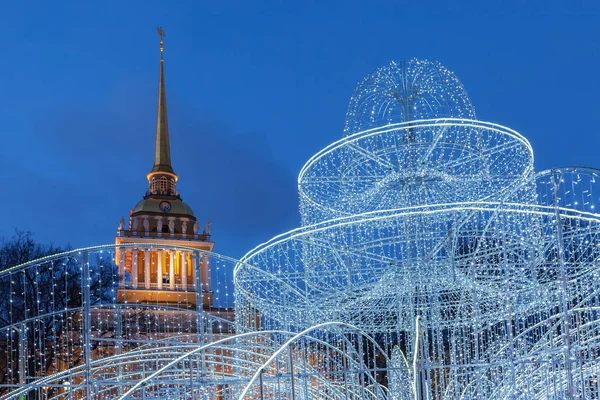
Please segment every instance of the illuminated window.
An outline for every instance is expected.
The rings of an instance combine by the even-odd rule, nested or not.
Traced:
[[[159,188],[159,192],[162,194],[166,194],[168,190],[168,182],[166,177],[161,177],[160,180]]]

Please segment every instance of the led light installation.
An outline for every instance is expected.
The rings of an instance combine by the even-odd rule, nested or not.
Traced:
[[[302,227],[277,237],[249,252],[234,269],[237,331],[281,330],[299,331],[326,321],[344,321],[371,335],[388,356],[382,369],[373,368],[374,380],[386,385],[392,399],[515,399],[598,398],[599,318],[599,219],[594,207],[599,202],[595,169],[567,168],[536,173],[533,168],[533,150],[525,138],[511,129],[479,120],[459,79],[438,63],[415,60],[387,65],[360,82],[350,102],[342,139],[319,151],[301,170],[298,181]],[[378,367],[375,354],[370,354],[372,364]]]
[[[130,244],[102,246],[76,250],[38,260],[0,272],[0,345],[0,399],[128,399],[151,398],[174,399],[226,399],[249,398],[280,398],[297,389],[306,398],[333,398],[377,399],[387,397],[386,388],[375,381],[363,352],[384,354],[384,350],[369,336],[356,327],[342,322],[323,323],[300,332],[273,330],[235,334],[225,308],[204,309],[201,266],[209,262],[216,290],[230,291],[227,282],[218,281],[222,269],[230,271],[240,262],[217,254],[196,249],[158,244]],[[133,250],[171,252],[190,252],[195,281],[189,283],[186,291],[174,291],[168,305],[157,296],[155,302],[121,302],[118,297],[119,282],[117,254]],[[215,305],[227,304],[216,296]],[[219,309],[226,314],[220,317]]]
[[[600,350],[600,218],[595,209],[600,202],[599,171],[587,168],[560,168],[536,173],[533,168],[533,151],[525,138],[511,129],[478,120],[466,92],[456,77],[439,63],[415,60],[383,66],[360,83],[352,96],[342,137],[307,161],[298,178],[302,226],[262,244],[238,261],[204,250],[157,243],[131,243],[83,249],[42,259],[0,272],[0,346],[0,399],[38,398],[79,399],[201,398],[209,399],[597,399]],[[185,254],[193,281],[187,281],[184,290],[196,294],[177,296],[177,286],[170,302],[129,303],[123,292],[122,255],[137,253]],[[236,322],[232,330],[231,321],[203,308],[203,265],[211,264],[212,286],[227,294],[229,282],[221,271],[233,270]],[[228,304],[215,293],[215,304]]]

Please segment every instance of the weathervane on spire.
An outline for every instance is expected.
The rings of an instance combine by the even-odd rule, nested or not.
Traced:
[[[165,37],[165,33],[162,27],[157,27],[156,29],[160,37],[161,38],[159,43],[160,45],[160,50],[161,62],[163,58],[163,47],[164,43],[163,38]]]

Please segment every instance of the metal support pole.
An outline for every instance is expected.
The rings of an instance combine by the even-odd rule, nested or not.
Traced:
[[[512,296],[511,283],[509,279],[506,279],[506,288],[507,298],[509,299],[508,308],[509,312],[505,322],[506,324],[506,331],[510,344],[510,357],[509,357],[511,376],[511,399],[514,399],[517,391],[516,374],[515,364],[516,360],[516,354],[514,332],[514,318],[515,318],[513,306],[514,302]],[[506,230],[506,226],[507,221],[505,217],[500,220],[501,225],[502,241],[502,264],[505,277],[510,277],[510,267],[508,264],[508,252],[506,246],[507,239]],[[502,208],[505,206],[502,202]]]
[[[123,339],[122,324],[122,317],[121,308],[118,304],[115,308],[115,337],[117,341],[116,354],[120,355],[123,351],[123,342],[122,337]],[[122,381],[124,377],[123,372],[123,364],[119,363],[118,371],[119,375],[119,381]],[[122,395],[123,385],[118,385],[119,395]]]
[[[567,383],[567,399],[574,399],[573,386],[572,368],[571,361],[571,348],[570,327],[567,284],[566,269],[564,254],[564,244],[562,224],[558,204],[558,195],[559,185],[558,172],[552,169],[553,190],[552,194],[556,227],[557,250],[561,276],[562,297],[563,317],[563,329],[565,349],[565,363]]]
[[[261,370],[259,375],[260,389],[260,400],[264,400],[264,396],[263,389],[264,388],[263,381],[263,371]]]
[[[309,390],[308,385],[308,368],[307,363],[308,355],[306,339],[303,339],[301,343],[302,348],[301,353],[302,353],[303,369],[302,374],[303,372],[304,394],[304,398],[306,399],[310,398]]]
[[[291,396],[292,400],[295,400],[295,394],[294,375],[293,354],[293,344],[290,344],[288,348],[289,362],[290,368],[291,388]]]
[[[193,368],[192,359],[188,359],[189,366],[190,384],[190,393],[193,399],[194,393],[194,383]]]
[[[420,316],[417,316],[415,320],[415,340],[413,362],[413,388],[415,400],[422,400],[422,390],[423,368],[421,360],[422,356],[420,352],[422,345]]]
[[[202,293],[203,295],[200,270],[201,260],[201,252],[197,250],[194,255],[194,263],[195,279],[194,283],[196,291],[197,296],[196,300],[197,314],[197,326],[199,337],[200,345],[204,344],[205,339],[204,335],[205,327],[203,311],[203,302]]]
[[[364,396],[365,380],[365,368],[366,364],[364,359],[363,338],[361,334],[357,332],[356,336],[357,340],[357,343],[359,347],[359,358],[360,362],[359,366],[360,370],[359,373],[360,385],[362,393]]]
[[[26,384],[26,379],[27,352],[28,352],[27,348],[26,325],[23,321],[19,328],[19,384]]]
[[[341,346],[343,350],[342,361],[343,374],[344,390],[345,400],[349,400],[348,378],[347,374],[348,368],[348,358],[347,360],[348,348],[346,338],[343,328],[342,329],[341,335],[342,341]]]
[[[205,328],[203,303],[202,300],[202,279],[200,273],[200,265],[202,261],[200,250],[196,250],[193,257],[194,261],[193,271],[195,272],[194,283],[196,290],[196,312],[198,335],[199,345],[201,346],[205,343],[204,332]],[[203,349],[200,355],[202,358],[200,361],[200,372],[203,379],[206,375],[206,354]],[[208,323],[207,319],[206,323]]]
[[[119,278],[119,287],[124,287],[125,285],[125,255],[126,251],[129,251],[125,248],[117,248],[119,252],[119,268],[118,272]]]
[[[83,251],[81,256],[82,274],[81,287],[83,306],[83,332],[82,330],[85,359],[85,373],[86,395],[86,399],[90,400],[92,392],[91,373],[90,365],[91,361],[91,326],[90,303],[90,286],[91,282],[90,273],[89,256],[87,251]]]

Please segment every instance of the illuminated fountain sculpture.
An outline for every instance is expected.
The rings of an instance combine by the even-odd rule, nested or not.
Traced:
[[[586,168],[561,168],[536,173],[533,168],[533,152],[526,138],[511,129],[478,120],[467,94],[456,76],[438,63],[416,60],[386,65],[362,81],[353,94],[345,121],[343,138],[320,151],[305,164],[298,178],[302,226],[262,244],[237,261],[203,250],[160,245],[160,251],[188,252],[196,280],[185,289],[198,291],[198,296],[180,296],[181,304],[130,304],[117,301],[118,271],[114,256],[141,245],[135,243],[84,249],[40,260],[0,272],[1,318],[0,399],[40,398],[361,399],[599,399],[600,347],[600,218],[595,208],[600,202],[599,171]],[[229,321],[203,312],[200,265],[210,259],[213,270],[234,269],[235,332],[228,329]],[[225,283],[213,278],[213,286],[224,287]]]
[[[459,79],[438,63],[414,60],[382,67],[360,83],[352,96],[344,128],[344,137],[316,154],[303,168],[298,178],[302,227],[277,237],[248,253],[234,272],[237,331],[269,329],[300,330],[327,321],[344,321],[373,336],[390,358],[394,350],[411,362],[405,372],[397,370],[404,364],[386,361],[386,371],[377,371],[377,360],[370,360],[376,381],[388,383],[391,398],[441,399],[536,398],[598,398],[599,319],[600,259],[600,220],[593,207],[600,202],[595,170],[570,168],[534,173],[532,148],[521,134],[499,125],[479,121]]]

